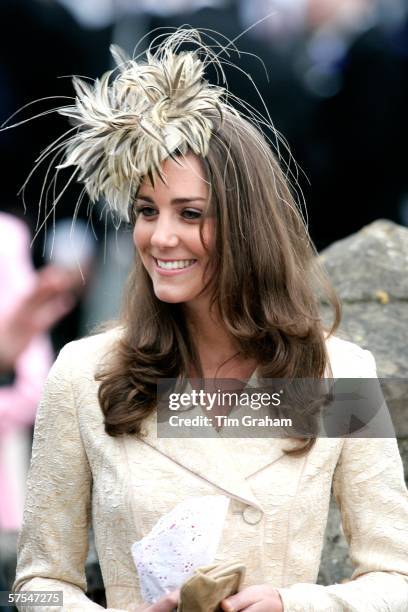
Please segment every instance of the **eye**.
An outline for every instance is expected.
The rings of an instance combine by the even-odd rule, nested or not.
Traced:
[[[141,215],[144,217],[154,217],[157,212],[155,208],[151,206],[141,205],[143,206],[136,206],[135,209],[136,216]]]
[[[202,214],[202,211],[194,209],[184,209],[181,214],[186,220],[195,220],[201,218]]]

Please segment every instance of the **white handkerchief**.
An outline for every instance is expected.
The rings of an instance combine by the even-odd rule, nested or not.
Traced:
[[[211,495],[199,497],[190,498],[177,505],[172,511],[161,517],[147,536],[132,545],[131,551],[139,576],[143,600],[148,603],[153,603],[170,591],[179,588],[194,572],[196,568],[213,563],[220,539],[229,503],[229,498],[222,495]]]

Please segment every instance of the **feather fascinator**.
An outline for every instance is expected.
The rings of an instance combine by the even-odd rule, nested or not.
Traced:
[[[175,158],[175,152],[185,154],[188,149],[201,156],[206,157],[213,127],[210,116],[216,113],[222,120],[225,88],[210,84],[204,78],[206,62],[200,59],[199,50],[176,53],[181,43],[194,41],[200,44],[200,37],[196,30],[181,29],[165,40],[153,54],[150,48],[146,55],[146,61],[142,63],[130,58],[116,45],[111,45],[111,51],[117,65],[116,69],[107,72],[92,85],[74,76],[73,83],[76,93],[75,104],[58,109],[59,113],[70,118],[71,122],[78,127],[77,133],[65,141],[66,151],[65,161],[57,167],[77,166],[78,180],[83,182],[92,203],[104,196],[110,208],[123,218],[127,218],[129,203],[134,196],[142,178],[147,175],[153,183],[156,176],[162,179],[161,163],[169,157]]]

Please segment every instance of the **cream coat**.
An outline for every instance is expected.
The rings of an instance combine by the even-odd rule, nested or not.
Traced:
[[[381,612],[408,612],[408,499],[398,447],[394,438],[319,439],[309,454],[300,458],[284,456],[283,448],[288,448],[288,439],[157,439],[154,414],[146,420],[147,435],[143,440],[131,435],[115,439],[105,434],[94,375],[96,367],[111,348],[118,332],[113,331],[69,344],[62,351],[51,372],[37,418],[23,529],[20,538],[15,590],[64,590],[64,610],[96,610],[101,608],[86,598],[84,566],[88,547],[88,526],[92,522],[109,608],[113,610],[130,610],[141,601],[137,575],[130,552],[131,543],[145,536],[161,516],[187,497],[223,493],[232,498],[216,561],[241,560],[248,566],[245,585],[267,583],[279,588],[286,612]],[[332,484],[355,569],[351,582],[323,587],[316,585]],[[375,364],[371,354],[346,341],[331,337],[328,346],[334,377],[375,377]]]

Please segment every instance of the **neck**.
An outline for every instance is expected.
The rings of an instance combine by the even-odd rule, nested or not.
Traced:
[[[238,364],[240,360],[242,369],[242,357],[238,345],[226,330],[221,318],[214,309],[210,312],[208,302],[199,304],[195,303],[194,305],[189,304],[184,306],[185,313],[188,327],[194,341],[200,361],[204,378],[209,378],[218,373],[218,376],[224,377],[233,376]],[[250,364],[245,364],[251,368],[256,368],[252,359]],[[225,366],[219,367],[225,362]]]

